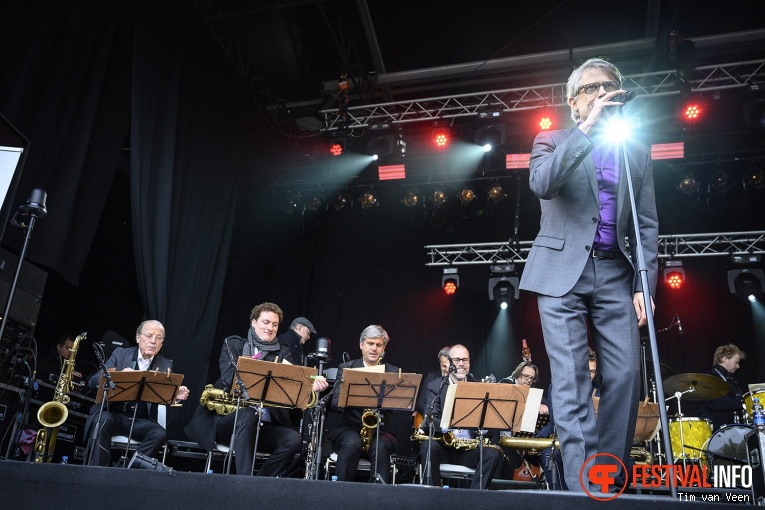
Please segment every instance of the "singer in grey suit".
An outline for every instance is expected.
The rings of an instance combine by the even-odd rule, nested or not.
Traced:
[[[541,226],[525,264],[520,287],[536,294],[553,384],[553,402],[568,488],[581,491],[579,473],[587,458],[597,453],[608,453],[620,459],[628,458],[634,430],[639,392],[640,338],[638,327],[646,324],[646,312],[635,250],[636,243],[621,144],[606,141],[606,122],[622,105],[615,96],[625,93],[621,88],[622,78],[616,67],[603,59],[590,59],[572,73],[567,84],[567,94],[572,117],[579,124],[571,129],[540,133],[535,140],[530,161],[530,187],[541,203]],[[646,146],[628,140],[625,144],[636,199],[637,219],[644,251],[652,306],[657,276],[658,225],[650,152]],[[591,401],[592,386],[587,368],[588,331],[600,358],[599,370],[603,377],[598,421]],[[619,484],[624,475],[620,467],[614,480]],[[592,484],[586,489],[600,493],[601,486]],[[600,464],[607,463],[605,458],[598,458]]]

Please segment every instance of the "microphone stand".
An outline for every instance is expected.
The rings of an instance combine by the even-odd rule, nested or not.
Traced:
[[[226,459],[225,473],[230,475],[231,461],[235,453],[235,441],[237,433],[237,426],[239,410],[242,404],[242,396],[245,400],[249,400],[245,385],[241,377],[237,366],[234,359],[226,338],[225,343],[226,351],[229,359],[229,363],[233,369],[236,382],[239,388],[236,392],[237,394],[237,403],[235,409],[235,415],[232,433],[229,446],[229,453]]]
[[[667,412],[664,404],[665,400],[663,384],[660,375],[660,366],[654,320],[644,249],[641,237],[641,233],[631,170],[627,153],[626,140],[622,139],[621,144],[621,149],[628,189],[635,239],[634,252],[637,260],[633,261],[636,265],[640,278],[642,291],[643,303],[647,321],[647,327],[649,335],[654,375],[656,382],[662,431],[662,438],[665,445],[670,445],[670,441]],[[666,451],[667,465],[675,464],[670,447]],[[677,499],[677,488],[674,484],[670,484],[670,491],[672,498]],[[623,118],[623,112],[619,106],[617,116]]]
[[[423,481],[423,485],[432,485],[432,477],[431,454],[432,443],[434,432],[434,422],[432,418],[432,414],[435,404],[440,397],[441,391],[449,377],[449,375],[443,377],[436,395],[430,403],[427,409],[426,415],[424,419],[427,423],[428,427],[428,445],[425,466],[425,471],[426,475]]]
[[[85,465],[92,465],[95,454],[96,448],[100,448],[100,434],[103,426],[102,419],[105,407],[108,407],[108,390],[113,389],[116,387],[105,364],[103,355],[98,349],[97,344],[93,344],[96,357],[99,362],[99,366],[104,376],[104,388],[97,421],[93,433],[88,442]]]

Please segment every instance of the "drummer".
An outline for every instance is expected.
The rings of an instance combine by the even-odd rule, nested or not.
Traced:
[[[699,411],[699,417],[713,421],[713,432],[727,424],[736,423],[742,413],[743,407],[742,393],[738,383],[734,377],[734,373],[738,370],[740,361],[746,358],[746,354],[733,343],[720,346],[714,352],[714,365],[709,373],[727,382],[731,390],[724,396],[714,399],[702,401]]]

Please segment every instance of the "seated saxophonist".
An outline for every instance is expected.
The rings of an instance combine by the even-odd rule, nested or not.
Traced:
[[[235,406],[215,405],[210,404],[211,409],[201,404],[185,429],[187,435],[207,450],[212,450],[216,443],[229,446],[236,418],[236,432],[234,450],[235,471],[237,475],[251,475],[258,419],[255,407],[245,405],[239,409],[238,418],[233,411]],[[276,336],[279,325],[283,318],[283,311],[276,304],[265,302],[254,307],[250,314],[250,325],[246,338],[232,336],[225,338],[220,357],[220,377],[213,386],[221,391],[220,395],[228,395],[234,378],[234,368],[231,364],[230,359],[236,363],[240,355],[271,362],[293,361],[291,347],[279,343]],[[257,476],[277,477],[301,449],[301,436],[291,427],[289,409],[264,407],[261,420],[262,424],[258,444],[258,451],[271,454],[257,471]],[[325,378],[317,378],[313,384],[313,391],[322,391],[328,387]]]
[[[101,417],[100,426],[98,426],[100,404],[96,404],[92,407],[85,428],[89,436],[95,436],[95,450],[92,457],[92,465],[108,466],[111,459],[111,437],[117,435],[128,435],[132,429],[131,439],[139,440],[141,443],[137,450],[141,454],[153,458],[167,439],[167,432],[157,421],[157,406],[144,402],[116,402],[110,404]],[[140,370],[155,370],[164,371],[172,368],[172,361],[159,354],[165,338],[165,328],[158,320],[146,320],[139,325],[136,332],[137,347],[115,349],[104,365],[108,369],[119,371]],[[91,390],[98,390],[102,371],[97,371],[89,380],[88,385]],[[179,386],[176,396],[177,401],[188,399],[189,391],[186,386]]]
[[[392,424],[387,412],[382,412],[382,424],[378,423],[374,411],[360,408],[345,408],[337,415],[337,422],[330,432],[330,438],[334,451],[337,455],[336,476],[340,481],[354,481],[361,455],[369,459],[373,477],[377,474],[382,482],[390,483],[390,456],[394,453],[397,443]],[[342,373],[345,368],[354,368],[371,367],[381,364],[389,338],[387,333],[380,325],[370,325],[363,330],[360,336],[360,347],[362,358],[339,364],[337,376],[338,383],[335,387],[331,402],[331,409],[338,410],[339,397],[342,391]],[[399,368],[384,362],[385,372],[398,372]],[[378,445],[376,441],[376,426],[381,426]]]
[[[435,432],[445,434],[439,437],[435,435],[432,441],[424,440],[420,446],[420,454],[423,471],[422,478],[426,484],[430,476],[430,485],[441,486],[440,463],[448,463],[462,465],[476,470],[470,484],[471,489],[485,489],[500,470],[503,462],[502,453],[496,448],[483,448],[483,464],[478,468],[480,452],[478,447],[477,430],[444,429],[441,425],[441,414],[444,404],[448,385],[463,381],[476,382],[469,376],[470,368],[469,350],[461,344],[456,344],[449,350],[449,356],[454,365],[444,385],[440,377],[427,385],[426,410],[432,404],[432,412],[423,419],[422,429],[426,435],[428,431],[428,420],[432,419]],[[426,473],[428,453],[430,454],[430,473]],[[494,433],[494,442],[498,439]],[[452,445],[447,447],[444,442]],[[446,442],[444,438],[450,438]]]

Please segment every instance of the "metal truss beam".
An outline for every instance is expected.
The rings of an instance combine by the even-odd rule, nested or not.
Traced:
[[[558,83],[533,87],[516,88],[475,93],[427,98],[418,100],[393,102],[344,108],[342,115],[338,114],[338,109],[322,110],[324,131],[359,128],[385,122],[397,124],[476,116],[485,111],[517,112],[545,107],[566,107],[565,83]],[[696,93],[744,87],[754,82],[765,80],[765,59],[699,67],[689,75],[687,82],[691,92]],[[637,98],[659,97],[680,94],[677,72],[673,70],[625,76],[624,88],[637,92]]]
[[[672,258],[677,259],[691,257],[728,256],[734,254],[765,254],[765,231],[666,235],[659,236],[659,258]],[[518,243],[509,242],[493,243],[479,243],[467,245],[454,244],[444,245],[429,245],[425,247],[430,260],[425,266],[448,266],[494,264],[518,264],[525,263],[533,241],[522,241]]]

